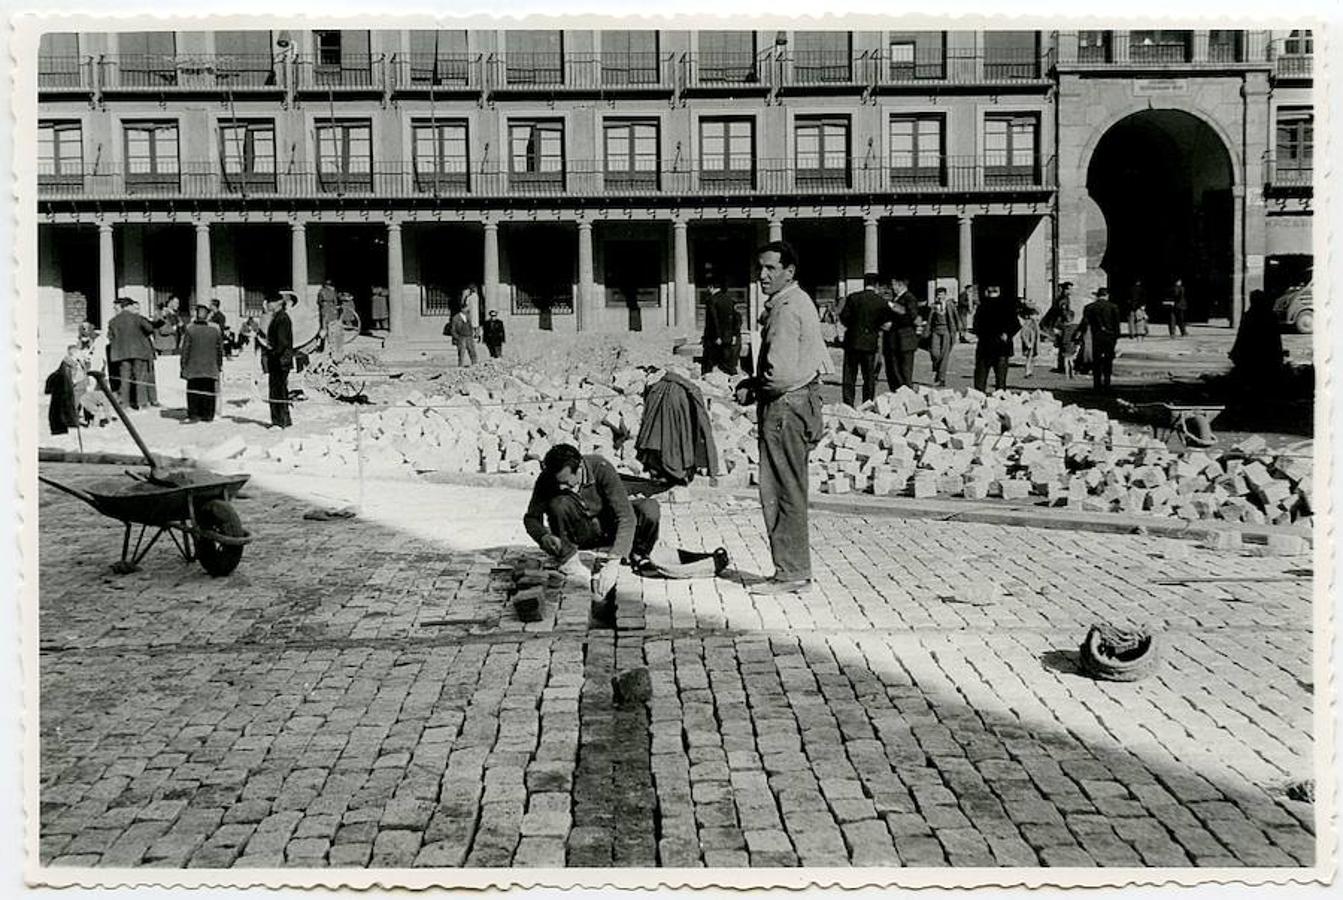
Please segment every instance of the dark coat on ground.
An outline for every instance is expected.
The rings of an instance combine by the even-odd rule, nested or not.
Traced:
[[[895,313],[878,293],[868,288],[848,295],[840,313],[840,322],[845,328],[843,343],[844,349],[863,352],[873,352],[878,349],[882,325],[895,320]]]
[[[213,325],[193,322],[185,330],[180,348],[181,377],[185,379],[218,379],[222,366],[224,356],[223,337],[219,329]]]
[[[650,473],[678,483],[690,483],[696,471],[711,475],[718,472],[718,456],[707,406],[698,386],[678,374],[669,372],[646,390],[644,411],[635,444],[639,460]]]
[[[149,320],[137,313],[124,310],[112,317],[108,325],[108,336],[111,362],[135,359],[152,360],[155,356],[152,338],[155,329]]]
[[[66,434],[70,428],[76,426],[79,420],[76,399],[75,386],[70,368],[64,361],[49,375],[45,385],[45,392],[51,396],[49,411],[49,424],[52,435]]]

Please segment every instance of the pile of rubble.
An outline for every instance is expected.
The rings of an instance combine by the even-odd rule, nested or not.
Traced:
[[[903,388],[857,410],[837,405],[826,409],[826,431],[812,455],[811,485],[818,492],[1004,499],[1064,506],[1086,511],[1138,513],[1263,524],[1299,521],[1311,515],[1311,472],[1308,458],[1270,453],[1261,439],[1252,438],[1224,453],[1171,451],[1164,442],[1129,430],[1100,411],[1064,404],[1047,393],[1006,391],[988,397],[976,391]],[[581,364],[550,372],[527,366],[481,368],[449,393],[413,391],[397,404],[361,414],[359,426],[347,425],[318,436],[287,439],[264,452],[271,460],[306,468],[362,468],[369,476],[433,472],[537,474],[544,452],[556,442],[572,442],[584,453],[603,453],[624,472],[642,474],[633,445],[642,415],[644,389],[663,374],[657,366],[614,366],[597,376],[583,374]],[[696,380],[706,396],[720,457],[719,486],[743,487],[755,482],[758,458],[753,408],[742,408],[732,400],[730,379],[718,373],[702,378],[673,362],[669,367]]]

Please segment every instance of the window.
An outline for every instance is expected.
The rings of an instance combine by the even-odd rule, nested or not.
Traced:
[[[555,30],[506,31],[506,82],[511,85],[560,85],[564,83],[563,70],[563,32]]]
[[[1209,35],[1209,60],[1213,62],[1239,62],[1243,60],[1242,32],[1238,30],[1210,30]]]
[[[1313,55],[1313,34],[1311,30],[1292,30],[1284,42],[1284,53],[1290,55]]]
[[[1281,77],[1296,78],[1309,78],[1312,72],[1313,36],[1311,30],[1293,30],[1283,42],[1281,55],[1278,59],[1276,65],[1277,74]]]
[[[372,185],[371,124],[368,120],[318,122],[316,126],[318,145],[318,179],[321,190],[340,192],[352,190],[370,190]]]
[[[215,33],[216,63],[216,76],[221,86],[242,87],[276,86],[272,45],[272,37],[270,31],[221,31]]]
[[[891,118],[889,126],[890,167],[893,187],[915,185],[945,185],[944,133],[943,118],[939,116],[896,116]]]
[[[604,124],[604,139],[606,184],[610,187],[643,187],[655,189],[658,185],[659,155],[659,127],[657,121],[607,120]]]
[[[1113,61],[1111,31],[1078,31],[1078,61],[1086,63],[1104,63]]]
[[[1286,108],[1278,110],[1276,125],[1274,183],[1284,184],[1310,185],[1313,172],[1313,111],[1306,108]]]
[[[941,79],[945,77],[945,32],[898,32],[889,35],[887,79],[896,82],[931,79]]]
[[[509,127],[511,168],[510,173],[510,184],[516,186],[540,187],[555,192],[563,192],[565,176],[564,133],[562,120],[528,120],[511,122]]]
[[[82,187],[83,179],[82,132],[80,123],[76,121],[64,122],[46,121],[39,124],[38,161],[38,182],[41,189]]]
[[[746,118],[717,118],[700,120],[700,168],[702,177],[706,182],[727,183],[748,187],[753,184],[755,167],[753,131],[753,120]]]
[[[1130,58],[1132,62],[1151,63],[1180,63],[1189,61],[1192,42],[1192,33],[1188,31],[1170,30],[1130,31]]]
[[[220,146],[225,188],[230,191],[274,189],[276,184],[275,151],[275,131],[273,122],[228,122],[220,125]]]
[[[608,85],[654,85],[661,81],[657,31],[609,31],[600,33],[601,48],[602,82]]]
[[[314,51],[313,80],[316,85],[331,87],[367,87],[372,85],[372,74],[369,32],[353,30],[333,31],[313,31]]]
[[[417,189],[423,191],[466,191],[469,185],[469,162],[468,127],[465,121],[419,121],[412,122],[414,155],[414,170]]]
[[[176,122],[127,122],[124,128],[127,189],[134,192],[149,192],[179,189],[178,128]]]
[[[1035,115],[1008,115],[987,116],[984,122],[984,161],[985,183],[991,185],[1032,185],[1038,183],[1037,149],[1038,119]]]
[[[154,88],[174,86],[177,82],[177,70],[175,56],[175,33],[161,32],[128,32],[117,35],[118,54],[117,58],[119,85],[123,87]]]
[[[39,45],[38,76],[40,88],[79,88],[82,82],[78,44],[78,36],[74,33],[49,33],[41,35]]]
[[[607,306],[617,308],[655,308],[660,305],[663,270],[662,248],[658,242],[643,240],[610,240],[604,244],[604,285]]]
[[[752,83],[758,80],[754,31],[705,31],[698,35],[699,59],[699,82],[704,83]]]
[[[846,117],[831,117],[811,119],[799,119],[796,126],[796,167],[798,186],[848,187],[849,181],[849,123]]]
[[[799,84],[845,83],[852,80],[851,37],[850,32],[818,31],[801,31],[794,34],[796,49],[794,56],[794,77]]]
[[[991,31],[983,33],[984,63],[984,78],[989,81],[1031,80],[1039,77],[1039,62],[1038,33],[1033,31]]]
[[[411,84],[465,86],[469,83],[470,61],[467,40],[467,32],[463,30],[416,30],[410,32],[409,73]]]

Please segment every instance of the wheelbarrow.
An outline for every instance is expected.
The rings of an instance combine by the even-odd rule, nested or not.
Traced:
[[[1143,420],[1151,426],[1154,439],[1166,441],[1176,439],[1186,447],[1208,448],[1215,444],[1216,438],[1212,431],[1211,422],[1225,409],[1225,405],[1211,404],[1174,404],[1162,402],[1137,404],[1123,400],[1118,400],[1120,409]]]
[[[189,470],[168,471],[160,467],[109,388],[102,373],[92,373],[100,389],[104,392],[150,465],[149,474],[126,470],[127,480],[110,481],[88,489],[77,488],[41,475],[38,480],[81,500],[101,514],[121,522],[124,527],[121,558],[112,568],[118,574],[132,573],[165,532],[186,561],[199,561],[203,569],[214,577],[227,576],[237,567],[250,537],[231,501],[250,478],[248,474],[225,475]],[[131,534],[138,525],[138,533],[132,545]]]

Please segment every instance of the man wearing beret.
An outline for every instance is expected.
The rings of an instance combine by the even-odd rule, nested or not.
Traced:
[[[158,405],[150,370],[154,359],[153,335],[155,326],[140,314],[136,302],[124,296],[114,301],[120,310],[108,323],[109,358],[119,378],[120,401],[123,407],[139,409],[142,400],[150,406]]]
[[[223,336],[219,328],[210,322],[211,306],[199,302],[195,308],[195,318],[185,329],[180,347],[181,376],[186,382],[188,423],[213,421],[215,416],[220,373],[224,356]]]

